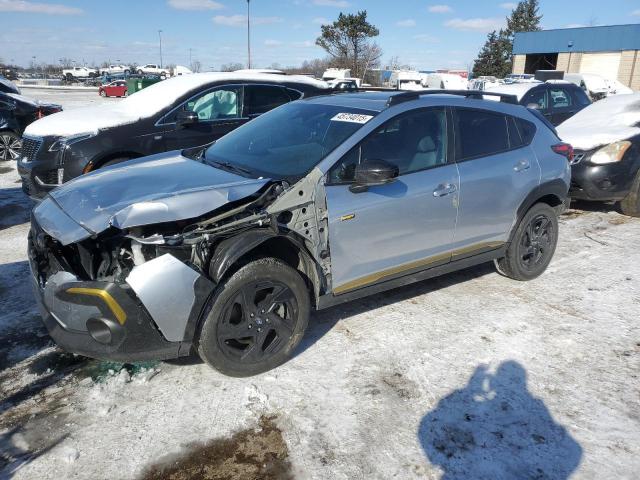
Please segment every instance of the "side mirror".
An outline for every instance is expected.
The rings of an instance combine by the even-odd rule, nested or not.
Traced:
[[[178,127],[184,127],[198,123],[199,119],[198,114],[195,112],[187,110],[182,110],[178,112],[177,117],[176,123]]]
[[[539,104],[535,103],[529,103],[528,105],[527,103],[527,108],[537,110],[541,109],[540,108]]]
[[[354,177],[354,181],[349,190],[354,193],[359,193],[367,190],[371,186],[378,186],[388,184],[396,180],[399,174],[398,166],[383,160],[369,160],[364,163],[356,165]]]

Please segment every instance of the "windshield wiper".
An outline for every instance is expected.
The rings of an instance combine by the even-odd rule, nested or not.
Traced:
[[[238,173],[242,173],[251,177],[253,177],[253,172],[248,169],[232,164],[228,162],[213,161],[209,161],[210,164],[215,167],[226,170],[231,171]]]

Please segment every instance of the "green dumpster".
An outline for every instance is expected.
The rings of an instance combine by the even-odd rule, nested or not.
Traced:
[[[127,95],[130,95],[151,85],[160,81],[160,79],[146,78],[129,78],[127,81]]]

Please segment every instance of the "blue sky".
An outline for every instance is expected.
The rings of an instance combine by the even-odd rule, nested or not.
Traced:
[[[148,63],[159,62],[157,29],[162,29],[164,63],[189,65],[189,49],[205,70],[214,69],[227,62],[246,62],[246,0],[58,0],[52,1],[0,0],[0,58],[27,66],[34,55],[37,61],[57,62],[63,56],[86,63],[109,61]],[[353,12],[366,9],[370,20],[382,32],[376,40],[384,51],[383,61],[394,56],[418,69],[449,68],[465,68],[475,57],[489,30],[502,26],[514,3],[497,0],[367,0],[251,0],[252,36],[252,53],[255,66],[265,67],[275,63],[285,66],[300,64],[303,60],[324,57],[324,52],[314,44],[322,23],[334,20],[340,12]],[[640,23],[640,1],[634,0],[558,0],[541,0],[542,25],[545,29],[584,25]]]

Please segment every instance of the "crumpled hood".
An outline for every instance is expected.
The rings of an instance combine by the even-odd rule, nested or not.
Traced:
[[[56,234],[48,232],[66,244],[81,240],[78,233],[62,239],[58,229],[51,225],[53,218],[43,218],[51,211],[54,204],[75,222],[88,231],[85,237],[101,232],[112,226],[119,228],[128,228],[158,223],[175,221],[198,217],[231,202],[252,195],[270,180],[266,179],[250,179],[183,157],[178,151],[174,151],[130,161],[122,164],[102,169],[69,182],[51,192],[48,197],[34,211],[38,223],[46,230],[56,229]]]

